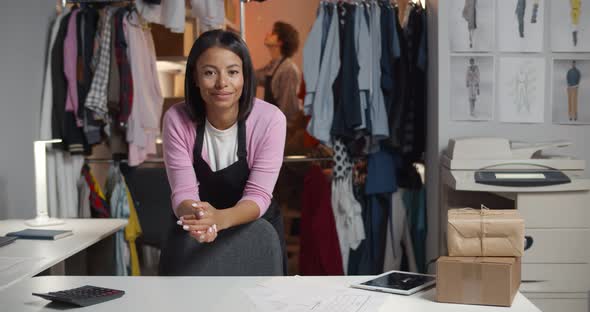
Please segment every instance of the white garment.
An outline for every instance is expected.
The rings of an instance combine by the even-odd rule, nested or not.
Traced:
[[[220,29],[224,27],[225,23],[225,11],[224,0],[191,0],[192,12],[193,16],[198,19],[199,26],[199,30],[203,32],[215,29]]]
[[[78,214],[79,218],[92,218],[91,213],[90,202],[89,197],[91,193],[90,191],[90,187],[86,181],[85,177],[81,174],[77,182],[78,192]]]
[[[237,153],[238,149],[238,140],[237,136],[238,130],[238,126],[237,122],[228,129],[222,130],[217,129],[210,124],[208,120],[206,122],[203,143],[206,147],[209,164],[210,167],[213,172],[221,170],[235,163],[238,159]]]
[[[158,5],[145,3],[143,0],[137,0],[135,3],[138,11],[143,18],[150,22],[163,25],[167,28],[176,33],[183,33],[185,29],[185,15],[186,13],[184,0],[164,0]]]
[[[405,191],[402,189],[397,189],[399,190],[392,195],[392,208],[391,213],[392,215],[388,223],[384,259],[384,272],[394,270],[400,270],[404,249],[406,253],[409,270],[413,272],[417,272],[417,267],[411,238],[407,221],[406,208],[403,202],[403,195]]]
[[[362,208],[354,196],[352,185],[352,170],[346,177],[341,179],[332,180],[332,188],[331,201],[339,242],[342,259],[344,274],[347,274],[348,262],[350,250],[355,250],[365,238],[365,233],[362,215]]]
[[[129,151],[128,160],[130,166],[137,166],[147,159],[148,155],[156,153],[156,139],[160,132],[160,121],[163,105],[163,98],[159,83],[156,62],[155,49],[151,32],[136,26],[138,18],[136,14],[130,14],[131,23],[127,17],[123,19],[124,32],[128,46],[127,51],[133,78],[133,101],[132,108],[128,123],[126,139],[129,144]]]

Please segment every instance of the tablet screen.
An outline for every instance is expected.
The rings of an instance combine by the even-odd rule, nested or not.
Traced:
[[[435,277],[422,275],[408,274],[400,272],[392,272],[388,274],[363,283],[363,285],[386,288],[389,288],[403,290],[410,290],[414,288],[418,287],[424,284],[435,280]]]

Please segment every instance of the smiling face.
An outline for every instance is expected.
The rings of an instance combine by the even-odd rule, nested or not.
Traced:
[[[201,54],[197,61],[194,73],[194,78],[197,87],[203,100],[206,104],[207,114],[229,110],[239,110],[239,100],[242,94],[244,84],[243,67],[242,60],[238,55],[227,49],[216,47],[211,47]]]

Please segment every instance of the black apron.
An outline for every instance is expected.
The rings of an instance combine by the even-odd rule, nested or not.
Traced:
[[[264,101],[265,101],[272,104],[276,106],[278,106],[278,105],[274,96],[272,92],[272,81],[278,69],[281,65],[286,59],[287,58],[282,58],[279,63],[275,68],[271,75],[266,75],[265,77],[264,92]]]
[[[224,209],[232,207],[242,198],[244,189],[250,173],[247,161],[246,138],[246,132],[245,121],[238,121],[238,161],[223,169],[213,172],[208,164],[201,156],[205,129],[204,124],[197,126],[197,135],[193,151],[194,162],[193,166],[199,185],[199,197],[201,201],[207,202],[217,209]],[[166,244],[162,251],[160,267],[160,275],[191,275],[190,272],[184,272],[182,268],[191,266],[185,263],[198,254],[192,255],[190,251],[197,243],[188,233],[176,224],[177,218],[172,214],[171,224]],[[287,274],[286,248],[283,221],[278,202],[273,198],[267,212],[261,217],[268,221],[276,230],[281,244],[283,259],[283,273]]]

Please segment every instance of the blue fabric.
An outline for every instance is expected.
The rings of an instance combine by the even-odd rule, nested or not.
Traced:
[[[397,190],[397,184],[396,173],[399,162],[399,156],[388,151],[379,151],[368,156],[367,167],[367,175],[365,187],[365,193],[367,196],[367,206],[364,215],[366,236],[364,248],[366,248],[365,255],[360,261],[359,269],[364,274],[378,274],[382,273],[385,250],[387,227],[391,214],[391,194]]]
[[[127,195],[127,187],[120,171],[116,166],[112,166],[109,171],[106,188],[107,196],[109,199],[111,207],[111,216],[114,218],[129,219],[130,211]],[[115,236],[115,251],[116,273],[119,276],[127,276],[128,274],[129,253],[127,244],[125,240],[125,229],[120,229]]]
[[[333,7],[327,4],[324,4],[320,5],[320,10],[323,10],[324,16],[323,14],[322,23],[321,48],[320,53],[320,66],[321,64],[321,60],[322,60],[325,47],[328,33],[330,28],[330,24],[332,15]]]
[[[399,156],[390,152],[381,150],[368,156],[367,165],[367,173],[365,189],[365,194],[369,195],[385,193],[393,193],[397,191],[397,168],[399,165]]]
[[[579,85],[581,79],[581,75],[579,70],[577,68],[573,67],[569,69],[567,73],[567,78],[566,76],[568,86],[575,86]]]
[[[404,192],[402,199],[406,210],[408,224],[409,223],[416,262],[419,272],[425,273],[427,271],[426,262],[426,246],[427,224],[427,218],[425,188],[423,188],[416,190],[408,190]]]

